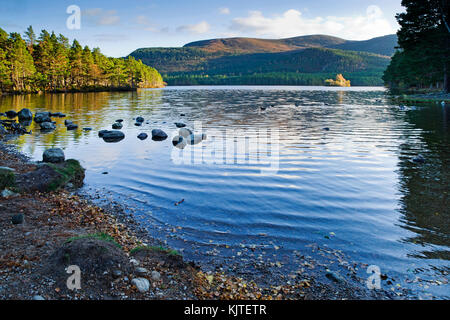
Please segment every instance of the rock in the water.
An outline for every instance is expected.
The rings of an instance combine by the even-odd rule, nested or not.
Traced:
[[[145,133],[140,133],[137,137],[139,138],[137,139],[143,140],[147,139],[148,135]]]
[[[147,269],[142,267],[137,267],[135,271],[137,275],[144,275],[148,274],[148,270]]]
[[[172,140],[172,144],[176,147],[180,149],[184,149],[185,148],[187,144],[185,138],[184,138],[181,136],[175,136]]]
[[[423,156],[419,154],[420,155],[418,155],[412,159],[413,162],[418,163],[425,163],[425,158]]]
[[[22,224],[24,220],[24,218],[23,214],[16,214],[11,217],[11,220],[12,224],[16,225],[18,224]]]
[[[122,129],[123,125],[121,123],[117,122],[112,125],[112,129]]]
[[[110,131],[111,130],[101,130],[98,132],[98,135],[99,137],[103,137],[104,134]]]
[[[179,135],[185,138],[189,137],[193,132],[189,129],[185,128],[181,128],[179,131]]]
[[[159,129],[153,129],[152,132],[152,139],[156,141],[162,141],[168,138],[167,134],[165,132]]]
[[[326,127],[322,129],[325,131],[329,131],[331,129],[327,127]]]
[[[37,123],[50,122],[52,121],[50,117],[50,113],[48,112],[38,112],[35,114],[34,121]]]
[[[186,127],[186,124],[177,122],[175,124],[177,128],[181,128]]]
[[[140,122],[141,123],[145,121],[144,118],[139,116],[139,117],[136,118],[136,122]]]
[[[8,118],[15,118],[17,116],[17,112],[14,111],[14,110],[10,110],[5,113]]]
[[[135,126],[142,126],[142,122],[137,122],[136,121]]]
[[[68,126],[69,124],[73,124],[73,121],[71,120],[67,120],[67,118],[64,122],[65,126]]]
[[[31,299],[39,301],[41,300],[45,300],[45,298],[43,298],[43,297],[39,295],[36,295]]]
[[[82,129],[85,131],[90,131],[93,129],[89,127],[86,127]]]
[[[66,115],[60,112],[55,112],[57,113],[50,113],[50,116],[53,117],[65,117]]]
[[[148,291],[150,287],[150,284],[148,280],[144,278],[136,278],[132,280],[132,284],[137,288],[139,292],[144,293]]]
[[[152,271],[151,275],[153,280],[155,281],[159,281],[161,278],[161,276],[159,272],[157,271]]]
[[[29,109],[25,108],[21,110],[17,113],[19,121],[24,121],[31,120],[33,119],[33,115],[31,111]]]
[[[52,163],[60,163],[65,161],[65,156],[63,150],[59,148],[52,148],[44,151],[43,156],[43,162]]]
[[[105,142],[118,142],[124,139],[125,138],[125,134],[122,132],[117,130],[113,130],[111,131],[103,132],[102,137]]]
[[[114,122],[117,122],[122,123],[123,121],[123,119],[118,119]]]
[[[50,131],[56,129],[56,125],[54,123],[50,122],[41,122],[43,123],[39,123],[41,130],[46,131]]]
[[[78,127],[78,125],[73,123],[69,123],[67,126],[67,130],[76,130]]]
[[[186,138],[188,144],[193,145],[197,144],[201,142],[206,139],[206,135],[202,134],[193,134]]]

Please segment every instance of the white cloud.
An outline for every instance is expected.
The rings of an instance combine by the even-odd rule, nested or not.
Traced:
[[[88,21],[97,25],[105,26],[110,25],[118,25],[120,22],[120,18],[117,14],[117,10],[105,10],[101,8],[94,8],[90,9],[87,9],[82,11],[82,16],[88,17]]]
[[[210,25],[205,21],[203,21],[196,24],[188,25],[184,25],[177,28],[177,31],[182,32],[187,32],[199,34],[207,33],[210,29]]]
[[[221,7],[223,8],[219,8],[219,10],[220,14],[227,15],[231,14],[230,13],[230,9],[226,7]]]
[[[333,35],[351,40],[363,40],[396,32],[395,29],[384,16],[382,11],[378,6],[372,5],[367,8],[365,15],[349,17],[339,17],[333,16],[309,18],[303,17],[301,12],[297,10],[291,9],[282,14],[269,17],[264,16],[262,12],[258,11],[251,11],[247,17],[233,19],[230,28],[231,30],[238,31],[244,34],[252,33],[259,36],[275,37],[279,38],[288,37],[293,37],[302,35],[319,34]]]

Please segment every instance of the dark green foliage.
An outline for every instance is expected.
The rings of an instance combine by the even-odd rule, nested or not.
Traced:
[[[66,240],[65,243],[69,243],[82,239],[92,239],[99,240],[112,243],[113,244],[117,247],[120,248],[122,248],[122,246],[116,242],[114,238],[111,236],[105,233],[97,233],[93,234],[89,234],[80,236],[72,237]]]
[[[15,175],[13,171],[2,169],[0,169],[0,190],[2,190],[6,188],[11,188],[15,186]]]
[[[71,159],[67,159],[64,163],[60,164],[46,164],[54,169],[59,175],[59,177],[51,182],[48,187],[48,191],[53,191],[65,186],[67,183],[71,182],[76,187],[80,187],[82,186],[85,174],[85,170],[80,164],[77,160]]]
[[[406,8],[406,12],[397,15],[397,19],[401,27],[397,34],[398,36],[399,49],[395,54],[383,77],[384,81],[392,88],[406,89],[443,88],[447,93],[449,90],[448,74],[450,66],[450,30],[447,29],[445,19],[447,19],[445,13],[449,13],[449,2],[441,0],[403,0],[402,5]]]
[[[137,50],[132,54],[147,64],[157,65],[159,69],[165,72],[164,79],[170,85],[206,85],[210,84],[223,85],[243,84],[254,85],[323,85],[326,79],[335,77],[337,73],[343,73],[346,78],[351,80],[353,85],[383,85],[381,77],[389,61],[387,57],[364,52],[347,51],[334,49],[312,48],[284,52],[245,54],[235,54],[215,52],[209,52],[192,47],[168,48],[143,49]]]
[[[37,39],[31,26],[25,33],[25,40],[17,33],[12,33],[8,36],[6,32],[0,29],[0,92],[12,92],[16,93],[46,91],[50,92],[67,91],[80,91],[122,89],[132,89],[146,87],[162,87],[164,84],[161,76],[156,69],[147,66],[131,57],[126,59],[118,58],[109,58],[100,53],[98,48],[90,50],[87,46],[83,48],[75,39],[70,46],[68,39],[63,36],[43,30]]]
[[[133,248],[130,252],[130,254],[136,254],[137,252],[146,250],[151,251],[166,253],[166,254],[171,255],[179,256],[181,254],[177,251],[172,249],[168,249],[161,246],[141,246],[139,247]]]

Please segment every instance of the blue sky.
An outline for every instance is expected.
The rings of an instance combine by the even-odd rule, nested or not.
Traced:
[[[45,1],[23,0],[0,0],[0,27],[8,32],[22,32],[31,24],[37,34],[42,29],[63,34],[71,39],[78,39],[83,46],[100,47],[103,53],[116,57],[125,56],[138,47],[172,47],[181,46],[192,41],[214,38],[238,36],[268,38],[280,38],[312,34],[328,34],[352,40],[363,40],[396,32],[398,26],[395,20],[395,14],[402,11],[401,0],[283,0],[230,0],[226,1],[206,0],[179,1],[175,0],[89,0],[49,0]],[[81,11],[81,28],[76,30],[67,29],[66,22],[69,16],[66,11],[70,5],[77,5]]]

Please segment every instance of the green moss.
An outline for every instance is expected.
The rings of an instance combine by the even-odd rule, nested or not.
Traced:
[[[134,254],[140,251],[145,250],[165,253],[169,255],[175,255],[180,256],[180,253],[177,251],[173,249],[168,249],[161,246],[140,246],[135,248],[130,251],[131,254]]]
[[[69,182],[73,183],[77,187],[81,187],[83,183],[85,169],[80,165],[79,161],[73,159],[69,159],[62,164],[46,164],[54,169],[58,174],[59,172],[60,177],[50,182],[48,186],[47,191],[54,191],[64,186]]]
[[[13,188],[15,185],[15,175],[13,171],[8,170],[4,169],[0,169],[0,190],[2,190],[6,188]]]
[[[84,239],[92,239],[99,240],[112,243],[113,244],[119,248],[120,248],[121,250],[122,246],[116,242],[114,238],[109,235],[105,233],[96,233],[94,234],[89,234],[80,236],[72,237],[66,240],[65,243],[70,243],[77,240]]]

